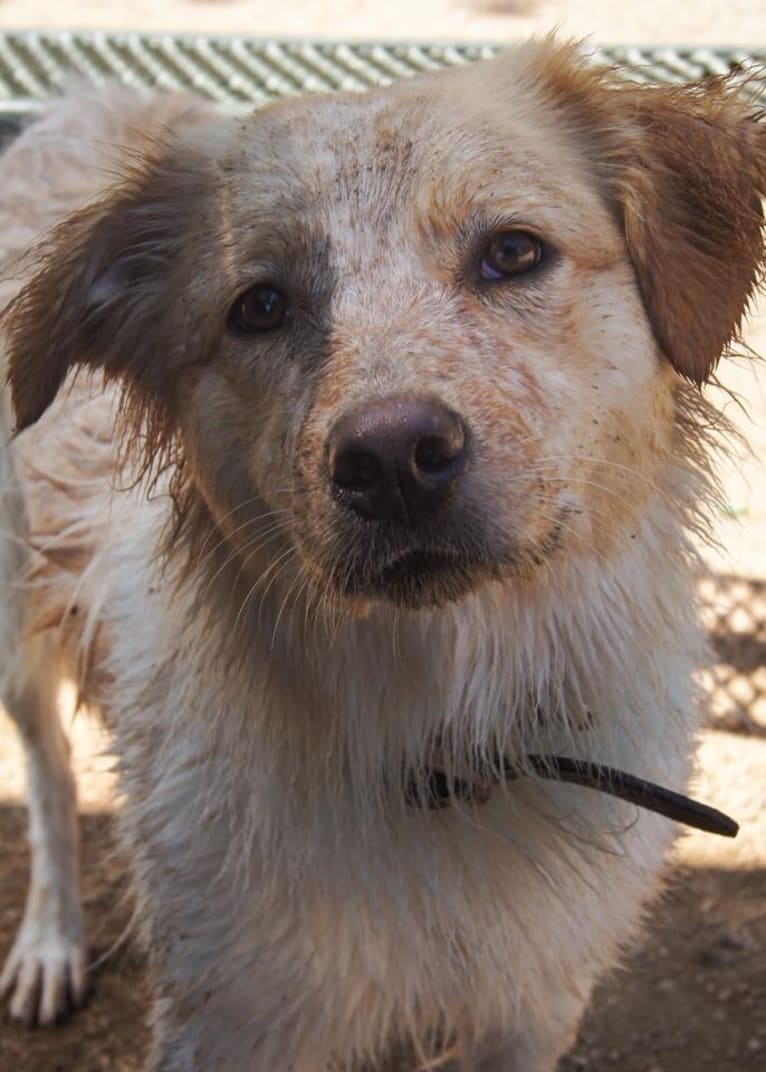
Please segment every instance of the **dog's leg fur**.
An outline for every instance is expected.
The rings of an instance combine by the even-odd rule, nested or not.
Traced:
[[[587,1007],[596,977],[592,971],[585,970],[583,965],[583,970],[578,974],[575,985],[563,986],[552,977],[545,989],[544,1009],[535,1001],[521,1008],[511,1029],[506,1033],[496,1030],[479,1037],[473,1045],[469,1042],[461,1046],[458,1062],[459,1072],[555,1072],[562,1054],[568,1052],[576,1040],[578,1025]]]
[[[27,759],[31,872],[26,908],[19,931],[0,976],[0,997],[10,995],[10,1016],[28,1022],[53,1023],[70,1003],[80,1003],[85,986],[85,954],[78,886],[76,796],[69,758],[69,747],[57,714],[57,688],[59,681],[55,641],[44,635],[26,637],[18,582],[24,567],[23,531],[25,515],[9,449],[0,450],[0,475],[5,491],[0,518],[0,568],[5,596],[0,606],[0,698],[19,729]]]
[[[23,921],[0,978],[0,994],[11,994],[10,1015],[26,1022],[53,1023],[72,1001],[79,1004],[84,992],[85,958],[78,890],[76,798],[74,781],[69,763],[69,746],[56,713],[57,676],[54,655],[45,637],[23,643],[16,657],[20,665],[3,697],[6,708],[17,723],[26,752],[28,779],[29,835],[32,870]]]
[[[578,1024],[587,1003],[570,994],[565,996],[559,991],[550,999],[562,1008],[558,1031],[551,1030],[552,1018],[548,1009],[545,1028],[539,1032],[534,1031],[534,1018],[526,1019],[524,1028],[506,1040],[495,1038],[486,1039],[474,1050],[463,1054],[459,1067],[460,1072],[556,1072],[561,1054],[567,1052],[575,1042]]]

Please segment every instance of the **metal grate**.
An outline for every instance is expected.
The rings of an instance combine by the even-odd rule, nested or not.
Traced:
[[[159,34],[60,32],[29,31],[0,34],[0,112],[31,111],[75,75],[99,84],[114,79],[128,85],[169,90],[183,88],[193,90],[231,110],[247,109],[276,97],[341,89],[362,91],[425,71],[458,65],[494,55],[502,48],[502,44],[356,43],[257,40],[249,38]],[[622,46],[593,49],[594,62],[616,64],[633,78],[648,82],[681,82],[722,74],[737,68],[749,70],[766,61],[766,51],[757,54],[743,48],[659,47]]]

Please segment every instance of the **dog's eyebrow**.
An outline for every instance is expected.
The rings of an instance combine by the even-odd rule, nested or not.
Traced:
[[[334,284],[332,235],[329,228],[308,225],[299,203],[293,210],[283,204],[275,204],[251,216],[239,208],[229,208],[224,244],[228,261],[228,273],[234,289],[267,279],[271,282],[294,287],[303,294],[310,296],[313,302],[327,303]]]
[[[421,241],[430,242],[459,243],[464,255],[481,238],[494,232],[518,228],[531,231],[576,262],[592,268],[606,268],[623,255],[623,245],[618,229],[613,225],[608,209],[597,201],[581,204],[577,196],[554,185],[542,190],[538,185],[525,188],[477,191],[458,188],[457,196],[447,182],[440,181],[422,189],[414,201],[414,222]]]

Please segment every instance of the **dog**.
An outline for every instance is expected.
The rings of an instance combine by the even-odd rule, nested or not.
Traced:
[[[590,66],[574,45],[543,39],[516,46],[491,61],[415,78],[376,92],[285,100],[243,117],[224,117],[193,97],[81,91],[29,125],[0,158],[7,447],[3,452],[2,697],[28,749],[32,875],[25,916],[1,978],[14,1017],[48,1024],[84,997],[86,956],[77,889],[75,795],[63,732],[54,715],[57,682],[67,676],[112,729],[123,803],[119,813],[154,990],[152,1069],[168,1072],[321,1072],[382,1066],[391,1047],[409,1046],[414,1068],[455,1061],[462,1072],[550,1072],[571,1044],[593,986],[638,932],[675,830],[674,823],[602,794],[539,776],[528,757],[564,755],[610,765],[679,789],[690,778],[699,704],[694,675],[706,652],[695,608],[696,536],[705,532],[717,492],[710,454],[720,421],[700,392],[733,342],[762,272],[766,137],[745,90],[725,78],[687,87],[642,87]]]

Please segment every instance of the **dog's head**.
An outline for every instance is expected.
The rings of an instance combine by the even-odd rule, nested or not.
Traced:
[[[72,366],[85,364],[125,382],[131,418],[154,430],[149,444],[179,443],[185,473],[246,566],[262,573],[285,561],[337,598],[389,600],[416,608],[456,599],[491,578],[508,578],[549,566],[561,552],[601,555],[636,533],[637,518],[672,447],[674,391],[681,377],[702,385],[736,332],[760,271],[763,254],[760,198],[766,186],[766,136],[740,95],[726,82],[672,89],[629,86],[584,65],[573,49],[546,41],[529,44],[485,64],[415,80],[369,96],[340,96],[281,103],[241,121],[222,119],[181,131],[139,162],[109,195],[64,222],[50,242],[45,263],[9,310],[10,380],[21,430],[41,416]]]

